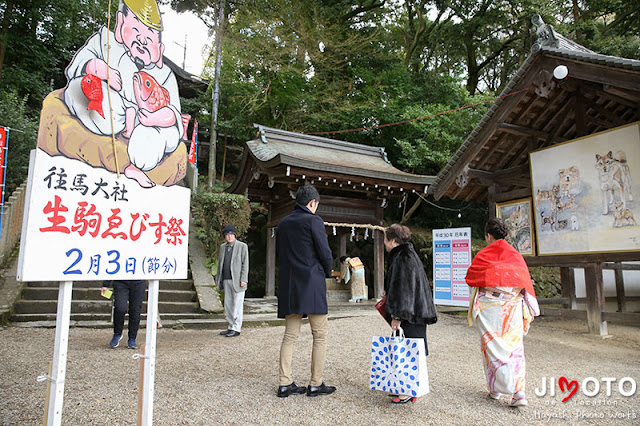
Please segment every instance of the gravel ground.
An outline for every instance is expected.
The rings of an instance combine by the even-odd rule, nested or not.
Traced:
[[[386,394],[368,389],[371,336],[388,335],[389,329],[376,312],[364,311],[361,316],[330,321],[329,351],[325,371],[325,383],[339,387],[335,395],[312,398],[296,395],[281,399],[276,397],[279,347],[285,327],[244,328],[240,337],[231,339],[218,335],[219,330],[159,330],[155,387],[154,423],[158,425],[267,424],[441,424],[464,425],[473,424],[512,425],[517,423],[578,424],[640,424],[640,329],[609,325],[610,339],[585,335],[586,325],[578,320],[537,318],[524,342],[527,361],[527,393],[530,406],[517,409],[507,406],[508,397],[495,401],[488,399],[481,363],[477,330],[466,326],[466,317],[442,314],[438,323],[428,329],[430,354],[428,358],[431,392],[413,404],[391,405]],[[71,425],[102,424],[118,425],[135,424],[139,366],[125,346],[112,351],[107,346],[109,331],[71,328],[62,423]],[[35,382],[36,376],[45,372],[52,358],[54,330],[7,327],[0,330],[0,424],[41,424],[44,407],[45,384]],[[582,393],[582,381],[589,377],[633,378],[639,388],[630,398],[620,395],[617,381],[613,384],[611,396],[607,396],[604,381],[598,395],[590,398]],[[293,365],[295,379],[298,384],[307,384],[312,341],[309,326],[304,324],[297,345]],[[542,377],[562,377],[579,380],[581,389],[568,401],[562,404],[563,393],[556,388],[556,395],[536,396],[533,390],[541,386]],[[145,338],[141,329],[139,343]]]

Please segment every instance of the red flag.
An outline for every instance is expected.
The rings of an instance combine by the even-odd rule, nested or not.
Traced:
[[[3,127],[0,127],[0,185],[3,189],[4,184],[5,170],[5,156],[7,144],[7,128]]]
[[[1,190],[0,201],[0,212],[3,212],[4,206],[5,185],[6,175],[6,154],[8,147],[8,137],[9,129],[4,127],[0,127],[0,186]],[[0,213],[0,231],[2,228],[2,219],[3,215]]]
[[[190,149],[188,159],[189,163],[196,164],[197,158],[197,129],[198,125],[197,124],[197,120],[194,120],[194,124]]]

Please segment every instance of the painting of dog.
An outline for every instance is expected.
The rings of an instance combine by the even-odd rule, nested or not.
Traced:
[[[581,187],[580,173],[578,168],[575,165],[570,167],[559,170],[558,174],[559,180],[559,188],[561,197],[571,197],[569,196],[580,194],[582,190]]]
[[[640,121],[583,136],[529,152],[529,161],[531,176],[532,211],[534,238],[537,255],[596,253],[640,252]]]
[[[546,190],[538,189],[536,193],[536,202],[537,206],[540,206],[542,202],[546,200],[550,202],[552,209],[555,209],[555,200],[557,196],[559,188],[559,185],[554,185],[551,190]]]
[[[627,208],[625,208],[622,202],[616,202],[614,205],[614,218],[613,227],[636,226],[638,225],[631,210]]]
[[[606,155],[595,154],[596,161],[595,165],[598,175],[602,197],[603,215],[610,214],[609,205],[617,201],[621,202],[626,209],[626,201],[633,201],[631,185],[631,179],[625,153],[622,151],[617,151],[615,158],[610,150]]]
[[[569,199],[563,203],[561,198],[556,198],[556,209],[558,213],[563,212],[561,211],[569,210],[574,211],[576,208],[576,195],[572,195],[574,196],[569,197]]]
[[[531,197],[525,199],[515,200],[496,204],[496,216],[503,219],[508,229],[505,240],[513,246],[523,256],[535,254],[535,246],[533,238],[532,213],[531,206]]]
[[[549,216],[545,216],[543,211],[540,212],[540,217],[542,221],[542,225],[541,229],[542,231],[546,231],[547,229],[547,225],[549,225],[548,228],[551,232],[555,232],[557,229],[557,217],[555,213],[553,213]]]
[[[571,229],[573,231],[579,231],[580,229],[579,221],[578,220],[577,216],[573,215],[570,217]]]

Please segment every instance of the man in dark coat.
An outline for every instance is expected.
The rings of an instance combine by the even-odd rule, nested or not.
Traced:
[[[307,185],[299,188],[296,194],[296,203],[294,211],[279,223],[277,231],[277,248],[279,259],[278,317],[286,320],[286,326],[280,352],[280,381],[277,394],[280,397],[287,397],[292,394],[301,394],[306,392],[308,396],[326,395],[334,392],[337,388],[324,385],[323,376],[326,352],[326,339],[328,332],[328,314],[325,279],[331,276],[333,258],[328,243],[323,220],[315,215],[320,199],[318,192],[313,186]],[[308,388],[297,386],[292,379],[291,364],[293,353],[293,347],[299,334],[303,316],[307,316],[312,330],[313,340],[311,367],[311,378]]]

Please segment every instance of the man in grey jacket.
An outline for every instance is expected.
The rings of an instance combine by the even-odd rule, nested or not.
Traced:
[[[237,234],[235,229],[231,224],[223,228],[223,236],[226,242],[221,245],[219,252],[219,259],[216,280],[216,284],[225,291],[224,302],[226,319],[229,324],[227,329],[219,334],[229,337],[235,337],[240,335],[243,318],[243,303],[248,280],[249,260],[248,245],[236,239]]]

